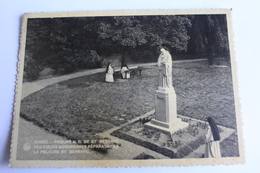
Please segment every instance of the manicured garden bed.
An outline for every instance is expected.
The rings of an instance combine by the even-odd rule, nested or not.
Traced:
[[[171,135],[163,132],[145,127],[142,119],[131,124],[123,127],[120,129],[111,133],[111,135],[115,136],[119,138],[123,139],[150,149],[168,157],[173,158],[182,158],[186,156],[205,143],[205,135],[207,131],[207,124],[193,120],[190,120],[186,118],[182,119],[190,124],[187,128],[178,131]],[[219,126],[220,133],[223,131]]]

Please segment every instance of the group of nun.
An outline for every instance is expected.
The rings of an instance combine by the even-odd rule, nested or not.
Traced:
[[[114,78],[113,73],[114,75],[114,70],[111,64],[112,63],[108,63],[106,71],[105,80],[107,82],[114,82]],[[126,64],[122,66],[121,69],[121,77],[124,79],[129,79],[130,77],[130,71],[127,65]]]

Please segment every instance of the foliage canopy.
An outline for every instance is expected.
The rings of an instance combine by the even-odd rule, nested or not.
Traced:
[[[157,48],[160,46],[167,46],[173,52],[186,52],[193,55],[200,54],[204,54],[208,57],[212,57],[217,54],[226,55],[228,51],[227,29],[224,15],[202,15],[198,16],[186,15],[163,15],[159,16],[124,16],[102,17],[87,17],[65,18],[38,18],[28,19],[28,23],[26,43],[25,72],[24,76],[26,80],[36,80],[39,76],[39,72],[47,67],[54,69],[58,75],[73,72],[77,70],[89,68],[97,68],[105,65],[105,57],[112,55],[114,53],[119,53],[122,55],[121,64],[125,63],[126,56],[129,55],[132,61],[155,61],[158,55]]]

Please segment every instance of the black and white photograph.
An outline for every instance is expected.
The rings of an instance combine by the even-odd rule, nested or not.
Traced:
[[[136,166],[158,166],[233,164],[244,163],[243,141],[241,131],[240,105],[238,97],[238,87],[230,18],[230,10],[168,11],[140,11],[61,13],[28,13],[23,16],[22,31],[17,84],[13,138],[13,146],[11,156],[11,167],[18,167],[30,166],[39,167],[74,167],[78,166],[89,167],[97,166],[101,167]]]

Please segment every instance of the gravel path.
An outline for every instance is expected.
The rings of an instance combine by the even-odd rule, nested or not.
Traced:
[[[112,140],[115,140],[122,145],[118,148],[110,151],[109,155],[105,156],[106,157],[110,159],[132,159],[143,152],[157,159],[165,159],[169,158],[163,155],[146,148],[143,147],[139,145],[136,145],[130,142],[110,135],[113,131],[117,130],[124,126],[126,126],[136,121],[140,118],[144,118],[154,113],[156,111],[154,110],[151,111],[139,117],[137,117],[126,123],[108,130],[102,133],[98,134],[96,134],[102,137],[106,137]]]
[[[74,73],[51,78],[38,80],[33,82],[27,82],[23,83],[22,88],[22,99],[33,93],[38,91],[46,87],[54,84],[57,83],[71,79],[84,76],[90,75],[102,72],[105,72],[106,68],[100,68],[98,69],[86,70]],[[129,65],[129,67],[130,69],[137,66],[141,66],[144,67],[153,65],[157,65],[157,63],[142,63],[144,64],[139,64]],[[204,59],[199,59],[195,60],[190,60],[174,61],[173,63],[195,62],[202,61],[207,61]],[[121,69],[117,67],[116,66],[115,71],[119,71]]]
[[[103,159],[103,154],[90,149],[87,149],[87,153],[69,154],[67,149],[67,154],[35,154],[36,150],[38,150],[34,148],[38,145],[35,145],[35,141],[48,141],[48,145],[50,145],[55,146],[54,141],[56,140],[62,141],[66,141],[67,139],[63,137],[50,133],[36,125],[31,122],[27,121],[22,118],[20,118],[19,140],[17,148],[17,158],[20,160],[88,160],[90,159],[95,160],[93,159],[98,160]],[[25,150],[24,147],[25,144],[29,144],[31,148],[29,149],[31,150]],[[28,135],[28,132],[30,132],[30,135]],[[48,149],[45,150],[48,151]]]

